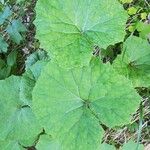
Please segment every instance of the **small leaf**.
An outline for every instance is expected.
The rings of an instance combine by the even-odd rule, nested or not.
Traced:
[[[113,65],[116,70],[121,74],[124,75],[132,81],[135,87],[150,87],[150,50],[150,46],[146,39],[144,40],[138,37],[132,36],[133,37],[129,37],[124,44],[122,54],[118,56]]]
[[[22,41],[22,37],[20,33],[23,32],[27,31],[26,30],[25,26],[22,24],[20,20],[13,20],[9,26],[8,26],[6,30],[7,32],[10,36],[13,41],[18,44]]]
[[[28,70],[28,68],[29,68],[37,62],[37,61],[42,60],[48,60],[48,57],[46,52],[42,50],[37,50],[39,51],[36,51],[33,53],[28,57],[27,58],[26,62],[25,60],[26,70]]]
[[[4,52],[5,54],[7,51],[8,45],[1,34],[0,35],[0,53]]]
[[[128,29],[130,32],[134,32],[136,28],[135,27],[135,26],[130,25],[128,28]]]
[[[147,13],[145,12],[143,13],[141,13],[141,19],[145,20],[147,17]]]
[[[8,6],[6,6],[3,12],[0,12],[0,25],[2,25],[6,19],[10,16],[11,16],[12,12]]]
[[[138,22],[136,28],[140,35],[140,37],[147,40],[149,38],[150,32],[150,24],[145,23],[141,22]]]
[[[12,67],[16,64],[17,56],[17,52],[18,51],[14,50],[10,52],[7,58],[7,65]]]
[[[138,9],[134,7],[130,7],[129,9],[128,7],[128,13],[129,15],[133,15],[136,14],[137,10]]]

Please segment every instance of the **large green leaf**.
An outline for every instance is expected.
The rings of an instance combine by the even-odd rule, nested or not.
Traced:
[[[8,139],[12,140],[16,140],[20,142],[22,144],[26,146],[31,146],[37,137],[38,133],[42,132],[41,131],[41,128],[40,128],[32,111],[27,101],[26,100],[25,102],[20,93],[21,87],[21,78],[19,77],[12,76],[4,80],[0,81],[0,128],[0,139],[4,140],[8,140]]]
[[[117,125],[121,125],[126,124],[130,122],[131,115],[137,108],[140,102],[140,97],[133,88],[131,82],[124,77],[117,74],[112,68],[109,64],[105,65],[100,63],[99,60],[94,58],[88,67],[76,68],[69,70],[60,68],[56,63],[49,62],[41,74],[33,91],[33,109],[38,119],[47,132],[53,136],[58,138],[61,142],[63,149],[67,147],[71,150],[80,149],[97,149],[100,144],[103,131],[99,124],[99,121],[108,126],[113,127]]]
[[[127,17],[126,13],[121,5],[117,0],[58,0],[38,0],[36,8],[37,16],[35,22],[37,29],[37,38],[41,41],[41,45],[44,49],[53,54],[53,55],[58,61],[61,65],[69,67],[71,66],[89,63],[94,45],[98,45],[101,48],[105,48],[110,45],[123,41],[125,33],[125,25]]]
[[[116,70],[121,74],[124,75],[130,79],[131,79],[135,87],[149,87],[150,85],[150,47],[149,43],[145,40],[142,39],[138,37],[132,36],[133,37],[129,37],[124,44],[122,55],[118,56],[113,65]]]

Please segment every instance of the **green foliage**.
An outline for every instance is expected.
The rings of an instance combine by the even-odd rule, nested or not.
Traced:
[[[32,91],[35,85],[36,81],[40,75],[42,70],[47,63],[47,61],[42,60],[44,61],[39,61],[36,63],[32,65],[28,68],[27,68],[26,72],[22,75],[23,77],[22,76],[21,88],[21,92],[20,94],[23,100],[28,101],[31,105],[32,101]]]
[[[0,126],[0,130],[1,134],[0,135],[0,139],[5,140],[16,140],[23,144],[28,145],[32,145],[37,137],[36,137],[38,134],[40,130],[40,128],[38,125],[30,107],[30,105],[28,101],[26,101],[22,98],[21,91],[22,86],[20,77],[11,76],[11,77],[3,81],[0,81],[0,87],[1,95],[0,100],[1,104],[0,109],[1,109],[0,116],[0,121],[1,119]],[[29,131],[28,129],[30,129],[30,134],[28,133]],[[9,90],[9,94],[8,96],[8,92]]]
[[[39,0],[36,7],[37,15],[35,22],[37,29],[37,37],[41,42],[41,46],[53,55],[60,65],[64,67],[65,66],[70,68],[73,66],[88,65],[90,60],[94,45],[97,45],[101,48],[105,48],[110,45],[123,41],[125,34],[125,24],[127,20],[127,15],[120,4],[115,0],[95,0],[91,1],[83,0],[69,1],[71,0],[64,1],[56,0],[58,1],[47,0],[43,1]]]
[[[0,25],[1,25],[5,22],[7,18],[11,16],[12,12],[8,6],[7,5],[1,13],[0,11]]]
[[[10,76],[11,72],[15,71],[16,67],[17,55],[17,51],[13,51],[9,53],[6,59],[6,63],[3,59],[0,59],[0,80],[3,79],[8,78],[6,77]]]
[[[122,148],[121,150],[144,150],[144,147],[141,143],[137,149],[137,143],[133,142],[135,141],[130,140],[130,141],[127,142],[129,143],[125,143]]]
[[[132,81],[135,87],[149,87],[150,85],[149,80],[150,82],[150,47],[148,42],[138,37],[133,36],[129,38],[128,38],[124,44],[122,55],[118,56],[113,65],[116,70],[121,74],[124,75]]]
[[[5,1],[0,3],[0,32],[1,30],[0,37],[0,76],[0,80],[6,78],[12,74],[17,74],[17,65],[18,53],[20,53],[20,49],[19,48],[19,52],[17,48],[16,48],[24,38],[22,35],[22,33],[27,31],[25,26],[22,23],[20,16],[18,16],[14,10],[13,6],[11,4],[12,2],[9,3]],[[16,46],[15,44],[16,42]]]
[[[61,150],[59,142],[52,139],[53,138],[47,135],[41,135],[40,138],[40,140],[36,146],[37,149],[40,150]]]
[[[7,65],[12,67],[13,66],[16,64],[17,56],[17,51],[12,51],[7,57]]]
[[[63,148],[64,149],[68,148],[74,150],[78,148],[81,149],[97,149],[100,144],[100,140],[103,135],[103,129],[99,126],[99,121],[107,126],[112,127],[125,124],[130,122],[130,115],[135,111],[139,104],[140,98],[133,88],[129,80],[128,80],[122,76],[120,76],[114,71],[110,65],[105,65],[99,62],[99,60],[94,58],[89,66],[80,68],[76,68],[69,70],[60,68],[56,63],[49,62],[43,71],[34,89],[33,94],[33,108],[36,115],[39,121],[47,132],[60,140]],[[84,136],[88,134],[92,136]],[[117,92],[115,91],[120,90]]]
[[[149,1],[145,0],[134,0],[132,3],[128,4],[124,4],[125,9],[127,10],[130,15],[129,20],[128,18],[127,27],[128,25],[127,30],[132,33],[127,33],[130,34],[134,35],[139,36],[144,39],[148,39],[150,42],[149,32],[150,34],[150,17],[149,19],[150,13],[149,15],[150,11],[150,9],[149,5],[150,7]]]
[[[30,55],[27,59],[25,63],[26,67],[26,70],[36,63],[36,62],[42,60],[46,60],[44,61],[48,60],[48,57],[46,52],[41,50],[37,50],[39,51],[35,51],[34,53],[30,54]]]
[[[138,22],[136,26],[137,31],[139,31],[139,36],[144,39],[148,39],[150,35],[150,24],[145,23],[141,22]]]
[[[7,28],[6,29],[7,34],[8,33],[10,37],[15,43],[19,44],[20,42],[21,40],[22,42],[22,37],[20,33],[21,32],[25,32],[26,30],[25,26],[19,21],[21,20],[13,20],[10,25],[9,24]]]
[[[136,14],[137,10],[135,7],[132,7],[128,8],[128,13],[129,15],[133,15]]]
[[[2,35],[0,33],[0,52],[2,53],[3,52],[7,52],[8,45],[5,40],[4,40]]]
[[[55,0],[38,0],[36,8],[36,18],[35,23],[37,31],[36,37],[40,40],[41,46],[45,50],[39,50],[38,46],[34,47],[35,52],[29,55],[23,65],[25,72],[20,76],[9,76],[15,74],[18,63],[18,55],[20,50],[27,45],[22,45],[24,38],[23,33],[27,32],[27,29],[23,23],[20,16],[25,15],[24,7],[21,8],[22,12],[15,12],[14,3],[20,3],[16,5],[20,6],[33,1],[15,0],[0,1],[0,81],[0,149],[5,150],[16,150],[31,149],[32,146],[39,150],[114,150],[115,146],[102,143],[105,130],[109,128],[117,128],[131,123],[132,115],[138,108],[141,98],[134,88],[150,87],[150,47],[147,40],[149,37],[149,27],[148,12],[144,7],[143,3],[131,0],[120,0],[123,5],[123,7],[117,0]],[[127,144],[120,148],[121,150],[132,149],[136,149],[137,144],[130,140]],[[130,129],[132,133],[137,127],[137,123],[133,123]],[[143,150],[143,145],[139,145],[139,150]],[[137,3],[141,4],[138,6],[134,5]],[[132,33],[128,33],[128,28]],[[130,16],[126,15],[128,11]],[[127,34],[124,30],[127,29]]]
[[[16,17],[13,12],[10,8],[10,6],[6,5],[7,6],[3,5],[2,6],[2,11],[0,13],[0,26],[2,34],[1,32],[0,37],[0,50],[1,54],[2,52],[6,53],[8,49],[6,48],[8,48],[8,44],[7,44],[9,40],[7,39],[9,39],[18,44],[23,40],[22,35],[19,33],[27,31],[25,27],[19,19],[16,19]]]

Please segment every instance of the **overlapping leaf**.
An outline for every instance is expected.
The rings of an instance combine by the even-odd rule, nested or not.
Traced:
[[[117,0],[73,0],[75,1],[69,0],[39,0],[36,7],[37,15],[35,22],[37,29],[37,37],[40,41],[43,48],[54,55],[54,56],[58,61],[60,65],[66,66],[70,68],[71,66],[84,64],[84,65],[89,63],[94,45],[98,45],[101,48],[105,48],[110,45],[118,42],[123,41],[125,33],[124,28],[125,30],[125,25],[127,18],[126,14],[122,7]]]
[[[0,13],[0,24],[1,26],[10,15],[11,17],[12,12],[8,6],[6,6],[4,10],[1,12]]]
[[[31,56],[27,57],[27,61],[26,59],[25,63],[26,69],[25,67],[26,70],[30,69],[30,67],[36,63],[38,61],[44,60],[48,60],[48,57],[46,51],[45,51],[40,50],[36,51],[33,53],[29,55]]]
[[[124,46],[122,54],[119,56],[118,56],[113,65],[116,70],[121,74],[124,75],[130,79],[131,79],[135,87],[149,87],[150,85],[150,46],[146,39],[144,40],[138,37],[133,36],[133,37],[128,38],[124,44]]]
[[[105,65],[94,59],[89,66],[80,68],[76,68],[69,70],[60,68],[56,63],[49,62],[42,73],[34,89],[33,94],[33,109],[41,124],[46,130],[46,132],[59,139],[62,145],[63,149],[69,148],[70,150],[81,149],[97,149],[100,144],[100,140],[103,135],[103,131],[99,124],[99,121],[106,125],[110,127],[115,127],[113,126],[129,123],[131,114],[136,110],[138,106],[140,101],[140,97],[133,88],[131,82],[124,77],[119,75],[114,71],[110,65]]]
[[[0,111],[1,109],[0,114],[0,139],[5,140],[15,140],[23,144],[24,145],[28,146],[32,145],[35,140],[36,140],[37,136],[41,130],[40,126],[39,126],[33,113],[29,105],[29,103],[22,98],[20,93],[21,87],[21,78],[19,77],[12,76],[8,78],[8,79],[0,81]]]
[[[0,33],[0,53],[3,52],[7,52],[8,45],[5,40],[4,40],[2,35]]]
[[[40,75],[42,70],[47,63],[47,61],[46,60],[43,60],[39,61],[35,62],[37,63],[33,62],[36,63],[29,66],[28,67],[25,73],[24,73],[22,78],[21,81],[20,94],[23,100],[29,103],[30,106],[32,102],[32,91],[35,85],[37,80]]]
[[[9,34],[11,38],[15,43],[20,44],[20,43],[22,40],[23,39],[20,33],[23,32],[27,31],[26,30],[26,27],[24,26],[20,20],[13,20],[9,26],[8,24],[8,27],[6,29],[7,33]]]
[[[39,140],[36,146],[37,149],[40,150],[61,150],[60,145],[58,141],[51,139],[53,138],[48,135],[41,135]]]

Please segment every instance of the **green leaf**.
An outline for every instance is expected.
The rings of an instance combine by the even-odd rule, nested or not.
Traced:
[[[43,68],[44,68],[47,63],[47,61],[43,61],[45,60],[41,61],[38,61],[27,69],[25,73],[23,75],[21,81],[21,85],[20,94],[23,100],[29,102],[29,105],[33,104],[32,103],[32,91],[38,78],[40,75]]]
[[[5,61],[2,59],[0,59],[0,69],[4,68],[6,65]]]
[[[134,32],[136,28],[135,26],[131,25],[128,27],[128,29],[130,32]]]
[[[17,56],[18,52],[16,50],[12,50],[14,51],[11,51],[7,57],[7,65],[12,67],[16,64]]]
[[[145,23],[141,22],[138,22],[136,28],[140,35],[140,37],[147,40],[149,38],[150,32],[150,24]]]
[[[8,46],[8,45],[5,40],[4,40],[2,35],[0,33],[0,53],[5,52],[6,54]]]
[[[148,13],[144,12],[142,13],[141,14],[141,19],[144,20],[147,18],[147,14]]]
[[[124,75],[132,81],[135,87],[149,87],[150,85],[149,80],[150,82],[150,46],[148,42],[138,37],[132,36],[133,37],[129,37],[124,44],[122,54],[119,56],[118,56],[113,65],[116,70],[121,74]]]
[[[37,50],[39,51],[36,51],[33,53],[28,57],[27,58],[26,62],[25,60],[26,70],[28,70],[28,68],[29,68],[37,62],[37,61],[42,60],[48,60],[48,57],[46,52],[42,50]]]
[[[106,49],[110,45],[123,41],[125,34],[125,26],[127,19],[127,15],[122,6],[117,0],[77,0],[73,1],[67,0],[55,0],[57,1],[49,0],[44,0],[46,1],[38,0],[36,8],[37,16],[35,22],[37,29],[37,37],[41,43],[41,47],[43,48],[53,55],[58,62],[60,66],[72,68],[72,66],[88,65],[91,57],[94,45],[98,45],[101,49],[102,48]]]
[[[116,150],[114,146],[104,143],[100,145],[100,149],[98,150]]]
[[[22,147],[21,146],[17,141],[0,141],[0,149],[3,150],[26,150]]]
[[[137,142],[136,144],[133,140],[129,140],[131,141],[128,141],[128,143],[124,144],[121,150],[136,150],[144,150],[144,147],[141,143],[138,148],[138,149],[137,148]]]
[[[10,15],[11,17],[12,12],[8,6],[6,6],[3,12],[0,12],[0,24],[1,26]]]
[[[0,80],[4,79],[10,76],[11,72],[11,67],[10,66],[6,66],[0,69]]]
[[[19,44],[23,39],[20,33],[23,32],[27,31],[26,30],[25,26],[22,24],[20,20],[13,20],[9,26],[8,26],[6,30],[8,34],[9,34],[11,38],[15,43]]]
[[[137,10],[138,9],[134,7],[130,7],[129,9],[128,7],[128,13],[129,15],[133,15],[136,14]]]
[[[52,139],[50,136],[46,135],[41,135],[39,141],[36,146],[37,150],[61,150],[60,145],[58,141]]]
[[[0,111],[1,109],[0,114],[0,139],[5,140],[16,140],[20,142],[22,144],[26,146],[31,146],[34,142],[36,140],[37,136],[41,131],[41,129],[38,124],[34,115],[28,103],[29,102],[24,101],[21,96],[20,94],[21,84],[21,78],[19,77],[12,76],[4,80],[0,81]]]
[[[59,139],[64,150],[66,147],[71,150],[80,149],[86,149],[90,150],[93,149],[97,150],[100,145],[103,134],[102,128],[99,124],[99,121],[108,126],[113,127],[117,125],[121,125],[129,123],[130,121],[131,114],[135,112],[139,105],[140,101],[140,97],[133,88],[131,82],[124,77],[117,74],[109,64],[105,65],[100,63],[99,60],[94,58],[94,59],[89,66],[80,68],[74,68],[70,70],[66,69],[63,69],[53,62],[49,62],[42,72],[33,91],[33,110],[39,121],[46,131],[53,136]]]

